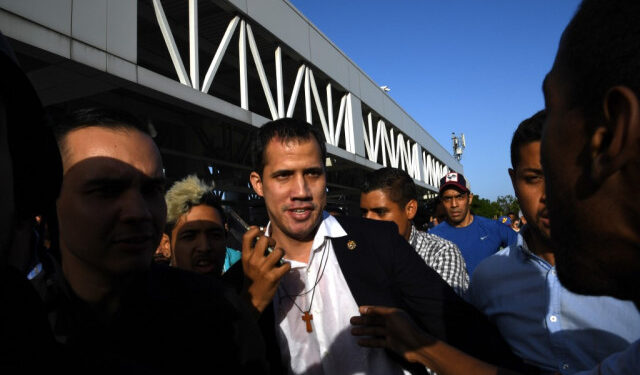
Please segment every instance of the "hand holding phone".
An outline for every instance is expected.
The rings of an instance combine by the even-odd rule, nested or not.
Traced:
[[[242,240],[242,263],[245,276],[245,281],[243,291],[257,311],[261,313],[268,305],[271,301],[277,289],[280,279],[292,268],[288,262],[284,262],[279,266],[277,266],[284,254],[283,249],[277,247],[275,241],[271,238],[264,236],[264,232],[256,226],[252,226],[244,235]],[[266,252],[269,247],[273,249],[271,252]]]
[[[230,231],[235,238],[238,232],[245,233],[250,230],[251,227],[230,207],[226,207],[225,210],[230,220]],[[267,246],[264,252],[264,256],[266,257],[273,252],[274,249],[273,246]],[[284,264],[284,261],[281,257],[278,261],[277,266],[280,266]],[[238,240],[242,242],[242,238],[237,238]],[[264,236],[263,228],[259,228],[263,233]],[[260,238],[261,237],[256,237],[256,240]],[[253,244],[255,245],[255,241]]]

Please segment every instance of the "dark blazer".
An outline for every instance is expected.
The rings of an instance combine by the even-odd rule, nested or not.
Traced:
[[[406,311],[420,327],[435,337],[448,343],[473,356],[499,366],[527,372],[520,359],[513,354],[495,326],[482,314],[472,306],[461,299],[445,281],[434,270],[429,267],[404,238],[400,236],[396,225],[391,222],[376,221],[359,218],[339,217],[338,221],[348,235],[332,239],[333,248],[342,272],[357,305],[377,305],[397,307]],[[261,328],[267,344],[267,354],[272,364],[272,373],[284,373],[280,360],[280,355],[275,337],[275,327],[272,305],[261,316]],[[402,361],[402,365],[413,373],[421,373],[425,370]],[[348,244],[351,240],[355,248],[349,249]]]

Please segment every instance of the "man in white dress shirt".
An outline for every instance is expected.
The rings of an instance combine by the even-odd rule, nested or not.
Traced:
[[[264,199],[270,221],[264,232],[255,227],[245,234],[243,245],[243,267],[251,301],[258,311],[265,311],[262,317],[268,330],[273,328],[275,318],[275,333],[271,336],[263,330],[267,343],[273,341],[272,354],[280,364],[271,371],[298,374],[385,374],[424,373],[425,369],[392,358],[382,350],[359,347],[350,332],[350,317],[357,314],[359,305],[376,302],[402,306],[413,314],[425,329],[444,340],[484,357],[496,355],[504,366],[511,352],[498,349],[506,347],[497,332],[482,315],[459,298],[437,273],[427,266],[391,223],[357,218],[334,218],[323,211],[326,201],[325,145],[318,132],[308,124],[292,119],[282,119],[265,124],[260,128],[255,139],[254,168],[250,180],[254,190]],[[266,273],[272,273],[272,285],[259,292],[252,292],[252,285],[257,288]],[[291,270],[285,273],[275,272],[277,259],[283,255]],[[490,354],[486,352],[486,337],[497,338]],[[263,256],[268,241],[276,249],[270,256]],[[476,340],[470,332],[484,338],[481,345],[474,346]]]
[[[278,248],[284,249],[286,259],[291,265],[291,271],[282,278],[274,299],[277,339],[284,364],[289,363],[288,372],[297,374],[376,373],[384,374],[403,373],[399,365],[391,361],[383,351],[360,348],[349,333],[349,318],[358,311],[358,305],[351,294],[332,248],[330,238],[346,236],[346,233],[335,218],[323,212],[326,201],[326,182],[323,153],[320,142],[312,136],[313,132],[309,131],[306,140],[300,136],[277,135],[265,145],[262,173],[252,172],[250,178],[254,190],[264,198],[270,222],[266,229],[267,235],[275,240]],[[280,120],[294,123],[294,120]]]

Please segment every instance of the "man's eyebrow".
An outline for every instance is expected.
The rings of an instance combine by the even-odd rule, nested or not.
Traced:
[[[102,185],[127,184],[129,179],[125,177],[115,177],[109,176],[111,177],[99,177],[88,179],[85,183],[85,185],[89,186]]]
[[[292,170],[286,169],[282,169],[274,171],[269,175],[272,177],[274,177],[282,175],[292,174],[293,172]]]
[[[543,173],[543,169],[541,168],[524,168],[520,171],[525,172],[530,172],[539,173]]]
[[[386,207],[382,206],[383,207],[374,207],[370,209],[370,211],[379,212],[385,212],[390,210]]]
[[[312,167],[306,168],[303,170],[306,172],[318,171],[322,171],[324,168],[321,166],[316,166]]]
[[[542,91],[545,96],[547,92],[547,88],[549,80],[549,74],[546,74],[542,84]]]

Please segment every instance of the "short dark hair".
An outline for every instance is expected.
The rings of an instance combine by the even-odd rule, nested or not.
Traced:
[[[53,128],[54,134],[59,146],[62,156],[65,157],[64,141],[66,136],[72,131],[93,126],[116,130],[136,130],[145,134],[149,135],[148,129],[146,125],[136,117],[130,113],[120,110],[103,107],[92,107],[79,109],[72,111],[56,122]]]
[[[523,146],[532,142],[541,141],[543,126],[546,119],[546,111],[541,110],[529,118],[521,122],[515,131],[513,135],[510,148],[512,169],[516,169],[520,161],[520,148]]]
[[[589,122],[597,121],[603,118],[602,103],[607,92],[613,86],[624,85],[640,97],[640,2],[636,0],[584,0],[572,20],[564,31],[560,48],[557,55],[556,64],[567,86],[570,108],[577,108],[581,110]]]
[[[375,190],[383,190],[393,202],[397,204],[400,208],[404,208],[410,200],[417,200],[417,191],[415,183],[408,173],[403,170],[396,168],[386,167],[371,172],[366,175],[361,189],[363,193],[368,193]]]
[[[279,138],[283,141],[296,140],[304,140],[315,139],[320,148],[323,165],[326,158],[326,147],[325,142],[317,128],[312,125],[302,121],[291,118],[284,118],[268,122],[258,129],[255,133],[253,143],[252,162],[254,171],[262,175],[266,161],[266,148],[270,141],[275,138]]]

